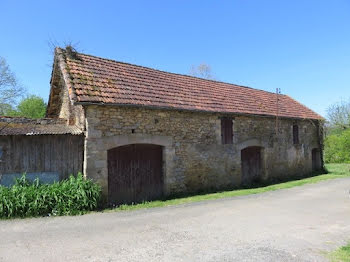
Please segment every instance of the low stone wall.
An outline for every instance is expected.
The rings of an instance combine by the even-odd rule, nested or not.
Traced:
[[[311,149],[319,147],[317,128],[313,121],[305,120],[279,119],[279,132],[276,136],[275,119],[270,117],[263,117],[228,115],[234,118],[233,125],[233,144],[221,145],[221,120],[222,114],[125,107],[101,106],[86,106],[86,128],[84,169],[87,176],[94,179],[100,183],[106,194],[108,187],[107,150],[112,148],[130,143],[151,143],[162,145],[164,149],[164,191],[167,195],[188,192],[186,193],[207,190],[218,190],[238,186],[241,182],[241,150],[249,146],[259,146],[263,148],[263,179],[288,176],[303,175],[312,172]],[[293,145],[292,127],[296,122],[299,126],[300,144]]]

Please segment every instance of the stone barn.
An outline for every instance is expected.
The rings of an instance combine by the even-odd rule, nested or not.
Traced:
[[[155,199],[176,194],[185,194],[203,191],[223,190],[268,180],[304,176],[323,167],[322,151],[323,143],[323,118],[317,114],[288,96],[232,84],[162,71],[74,52],[70,49],[56,48],[47,113],[47,118],[64,118],[67,126],[79,127],[84,133],[84,144],[83,171],[85,176],[98,182],[110,202],[118,204],[136,202]]]

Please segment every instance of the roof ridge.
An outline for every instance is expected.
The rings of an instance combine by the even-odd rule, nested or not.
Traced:
[[[195,76],[193,76],[185,74],[171,72],[154,68],[135,64],[127,62],[119,61],[113,59],[107,58],[102,57],[84,53],[77,52],[78,55],[82,55],[100,59],[109,61],[122,64],[134,66],[141,68],[143,68],[153,70],[164,73],[175,75],[192,78],[204,81],[212,82],[216,83],[220,83],[234,86],[239,87],[256,90],[258,91],[265,92],[273,94],[275,94],[275,92],[268,91],[251,87],[222,81],[211,79],[207,79]],[[58,48],[65,52],[65,51],[66,50],[59,47]],[[281,94],[279,95],[283,95],[285,94]]]
[[[72,77],[67,64],[66,57],[66,50],[59,47],[58,47],[56,48],[55,49],[55,57],[57,57],[59,67],[61,68],[62,76],[63,74],[63,79],[68,89],[68,94],[71,101],[76,101],[76,94],[74,85],[71,80],[72,80]]]
[[[76,52],[71,56],[68,50],[57,48],[58,57],[66,63],[58,68],[66,79],[65,84],[68,88],[71,102],[78,104],[91,103],[106,105],[130,105],[150,107],[213,112],[242,113],[264,115],[276,115],[276,95],[283,100],[280,115],[285,117],[296,118],[323,119],[322,117],[307,107],[286,95],[245,86],[220,81],[182,74],[169,72],[152,68],[82,53]],[[76,100],[71,98],[75,95]],[[85,76],[90,76],[87,80]]]

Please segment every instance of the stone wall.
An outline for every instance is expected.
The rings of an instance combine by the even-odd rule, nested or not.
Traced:
[[[164,149],[164,191],[166,195],[181,193],[187,193],[208,190],[217,190],[239,186],[241,182],[241,150],[249,146],[259,146],[263,148],[263,173],[264,179],[304,175],[312,171],[311,149],[319,147],[317,128],[314,122],[307,120],[280,119],[278,135],[276,135],[276,119],[269,117],[261,117],[229,115],[234,118],[233,125],[233,144],[221,145],[221,114],[126,107],[98,106],[85,106],[86,123],[85,157],[84,166],[85,174],[99,182],[102,186],[105,193],[107,193],[108,187],[107,150],[122,145],[137,143],[150,143],[162,145]],[[292,127],[295,123],[299,125],[300,144],[293,146]]]
[[[60,95],[61,105],[58,115],[59,118],[62,118],[67,119],[69,125],[76,125],[81,128],[83,129],[83,128],[85,124],[85,119],[83,107],[80,105],[72,105],[69,97],[68,90],[65,86],[63,82],[63,78],[61,78],[60,81],[60,85],[61,91]]]

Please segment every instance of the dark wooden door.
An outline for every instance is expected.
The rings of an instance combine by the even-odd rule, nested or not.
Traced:
[[[123,146],[108,150],[108,178],[109,202],[114,204],[135,203],[156,199],[161,197],[163,193],[162,159],[162,147],[157,145],[147,144],[133,144],[131,145]]]
[[[317,171],[321,169],[321,164],[320,153],[319,149],[316,148],[312,150],[312,169],[313,171]]]
[[[261,156],[261,148],[259,147],[250,147],[243,149],[241,152],[242,174],[242,184],[247,186],[260,181],[262,171]]]

